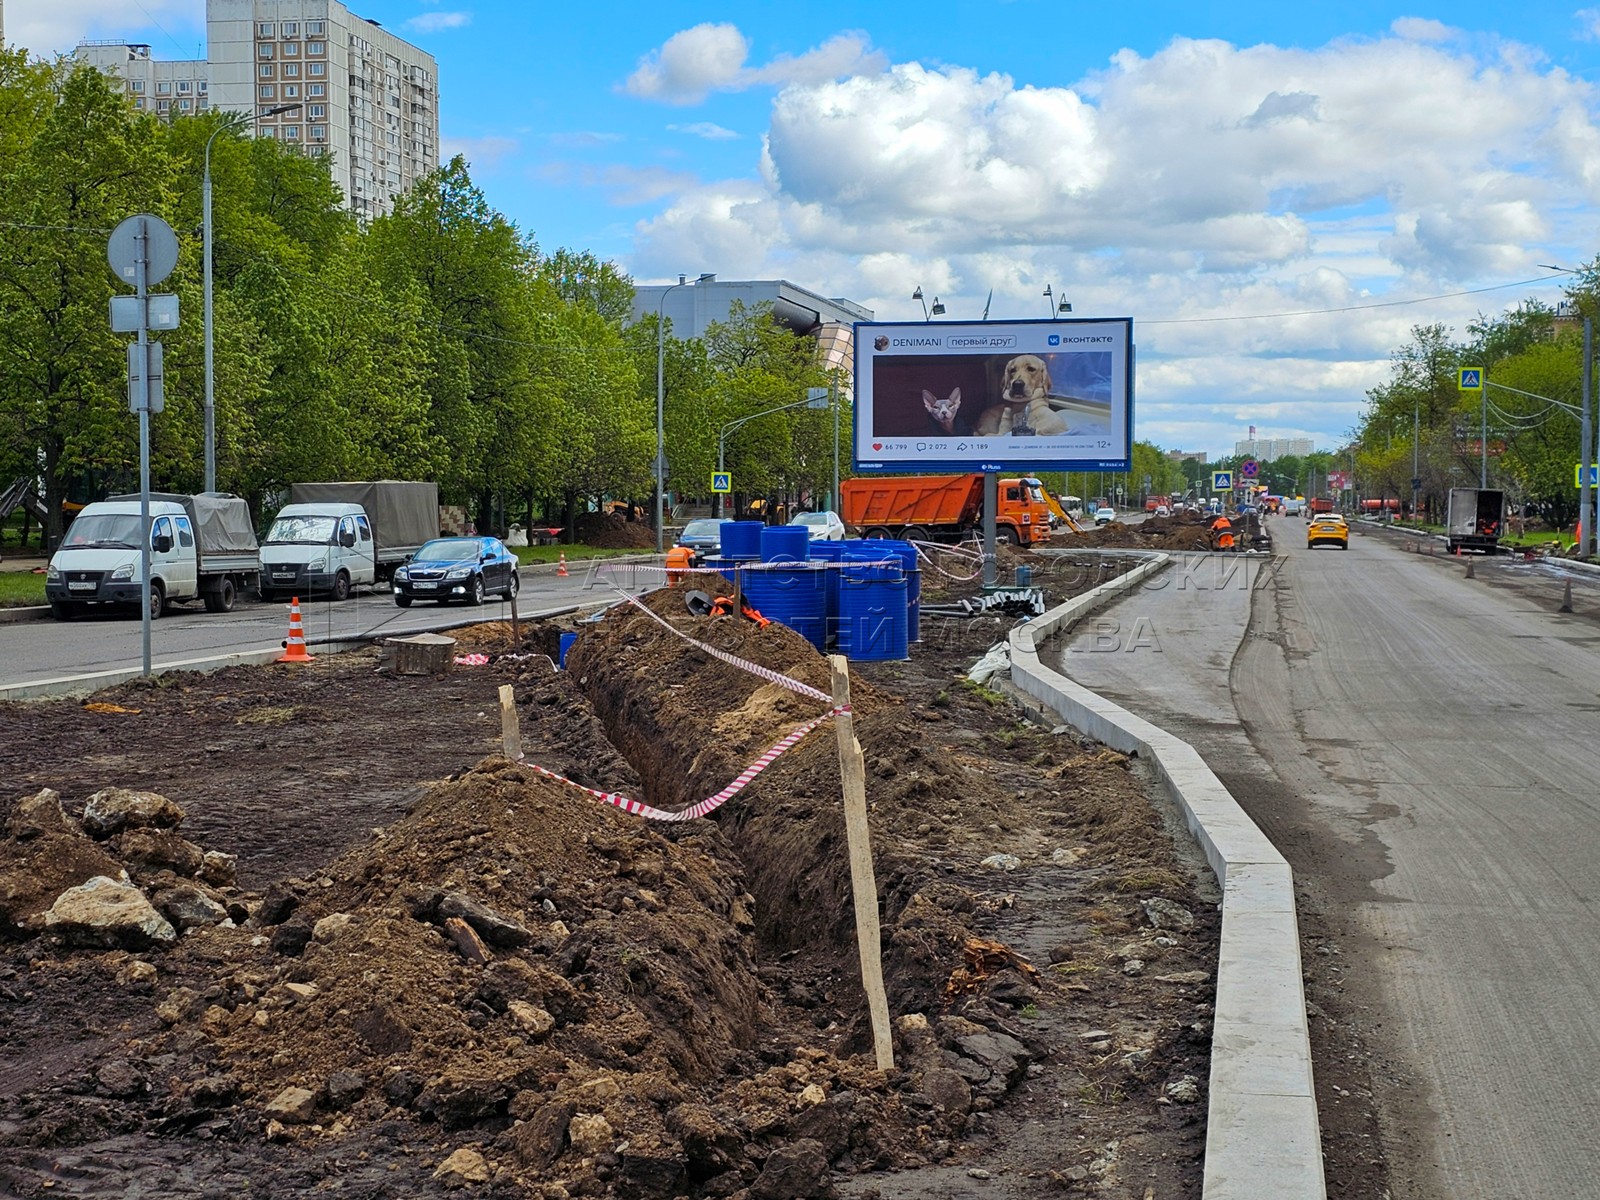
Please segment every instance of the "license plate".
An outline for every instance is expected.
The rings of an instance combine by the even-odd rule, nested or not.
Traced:
[[[92,591],[96,589],[96,584],[92,582],[85,582],[73,581],[68,584],[69,589],[75,591]]]
[[[418,590],[430,590],[440,586],[434,582],[419,582],[413,583],[413,587]]]
[[[293,580],[295,576],[293,572],[285,573],[280,572],[272,574],[275,580]]]

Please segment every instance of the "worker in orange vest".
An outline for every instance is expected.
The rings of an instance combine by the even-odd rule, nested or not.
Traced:
[[[1226,516],[1219,516],[1212,523],[1209,530],[1209,539],[1213,550],[1232,550],[1235,544],[1235,540],[1231,522]]]
[[[687,569],[694,566],[695,558],[694,552],[690,547],[678,545],[667,552],[665,560],[667,569],[667,579],[670,584],[674,584],[682,580]]]

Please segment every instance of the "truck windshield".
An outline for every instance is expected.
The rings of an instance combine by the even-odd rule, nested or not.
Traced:
[[[69,528],[61,548],[114,547],[137,548],[140,544],[140,522],[137,514],[101,514],[79,516]]]
[[[1044,506],[1047,504],[1041,485],[1029,485],[1028,490],[1030,499],[1035,505]]]
[[[332,543],[337,521],[333,516],[296,515],[292,516],[280,516],[276,518],[263,544],[296,543],[324,545]]]

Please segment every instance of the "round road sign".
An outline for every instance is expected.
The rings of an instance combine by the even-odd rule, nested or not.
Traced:
[[[178,241],[173,228],[161,218],[148,214],[137,214],[123,220],[113,231],[108,241],[107,258],[113,273],[125,284],[135,287],[137,280],[137,263],[139,256],[139,237],[143,235],[144,257],[146,261],[145,283],[147,287],[158,284],[170,275],[178,260]]]

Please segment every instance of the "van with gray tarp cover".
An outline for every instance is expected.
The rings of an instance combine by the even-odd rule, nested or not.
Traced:
[[[240,592],[256,586],[260,564],[257,540],[246,500],[227,493],[176,494],[150,493],[151,615],[156,618],[172,603],[203,597],[208,612],[230,612]],[[85,506],[70,525],[46,571],[46,596],[57,619],[71,619],[94,605],[139,606],[142,594],[140,512],[140,495],[124,494]]]
[[[439,535],[438,489],[436,483],[399,481],[299,482],[290,486],[290,503],[279,512],[262,543],[261,598],[327,593],[337,600],[346,599],[354,587],[391,579],[394,569],[408,560],[423,543]]]

